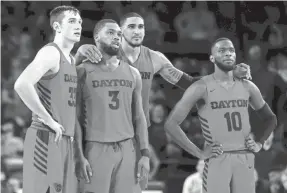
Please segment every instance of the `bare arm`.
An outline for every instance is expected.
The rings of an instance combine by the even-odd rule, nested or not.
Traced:
[[[142,90],[142,83],[141,76],[138,70],[133,67],[131,67],[134,76],[136,81],[136,85],[133,94],[133,103],[132,101],[133,109],[133,119],[135,123],[135,133],[136,139],[139,144],[142,156],[146,156],[149,157],[149,150],[148,152],[149,146],[147,124],[142,104],[142,98],[141,94]]]
[[[201,151],[196,145],[191,142],[181,128],[180,125],[185,119],[188,114],[192,108],[196,103],[198,100],[203,99],[206,91],[206,87],[203,81],[199,80],[189,87],[185,92],[183,96],[179,102],[176,105],[170,114],[165,124],[165,129],[166,131],[176,143],[186,151],[195,156],[199,158],[201,158]]]
[[[77,91],[77,96],[76,116],[77,116],[76,118],[75,137],[75,144],[74,142],[75,153],[76,159],[81,159],[84,157],[83,150],[83,133],[82,128],[80,122],[83,121],[82,119],[84,115],[82,113],[82,105],[84,101],[83,100],[83,90],[82,90],[85,78],[86,74],[85,69],[80,66],[78,66],[77,69],[78,82]]]
[[[197,81],[201,78],[201,76],[197,77],[192,77],[178,69],[173,66],[173,65],[162,53],[151,50],[151,56],[154,66],[155,72],[157,72],[167,81],[172,84],[177,86],[182,89],[185,90],[193,83]]]
[[[41,102],[34,86],[44,75],[52,74],[57,73],[59,69],[60,53],[55,47],[51,46],[46,46],[39,51],[34,59],[26,68],[18,78],[15,83],[14,88],[22,100],[25,104],[30,110],[41,118],[45,123],[49,123],[53,120],[49,113],[45,109]]]
[[[260,92],[260,91],[256,85],[250,81],[246,80],[245,83],[249,91],[250,95],[250,103],[251,107],[255,110],[258,115],[262,120],[264,123],[265,128],[263,129],[261,134],[260,137],[259,142],[263,145],[270,135],[275,129],[277,125],[277,118],[275,114],[272,111],[269,106],[264,100]]]

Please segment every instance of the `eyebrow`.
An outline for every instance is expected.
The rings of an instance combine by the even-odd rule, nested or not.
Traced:
[[[70,18],[67,20],[77,20],[77,18]],[[81,18],[78,20],[83,21]]]

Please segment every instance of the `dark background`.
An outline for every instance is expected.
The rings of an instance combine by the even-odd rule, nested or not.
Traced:
[[[257,193],[272,192],[284,192],[283,184],[280,176],[287,173],[286,168],[287,164],[285,143],[282,138],[287,129],[286,117],[287,60],[287,2],[281,2],[190,2],[150,2],[131,1],[105,2],[73,2],[69,1],[55,2],[2,2],[1,7],[2,30],[1,39],[1,83],[2,89],[1,120],[2,124],[1,131],[1,188],[3,192],[15,192],[21,190],[23,141],[26,129],[31,121],[31,113],[21,101],[13,89],[14,82],[27,65],[32,61],[37,51],[44,45],[53,39],[49,21],[49,12],[57,5],[73,5],[81,11],[83,22],[82,38],[80,43],[76,44],[73,50],[74,54],[80,45],[87,43],[93,43],[92,32],[96,22],[104,18],[110,18],[118,21],[123,14],[133,11],[138,13],[144,17],[145,21],[146,36],[143,44],[154,50],[164,53],[176,67],[194,76],[205,75],[212,72],[213,66],[209,61],[209,48],[213,40],[223,36],[232,39],[237,49],[237,63],[243,62],[250,65],[254,84],[258,86],[262,94],[278,118],[278,128],[274,135],[270,149],[263,150],[256,157],[256,168],[259,178],[258,185],[261,189]],[[153,82],[152,93],[150,100],[152,125],[149,131],[151,145],[154,149],[160,164],[159,170],[151,179],[150,189],[158,188],[170,193],[177,193],[182,191],[182,185],[185,178],[195,171],[196,159],[182,150],[170,140],[163,130],[163,123],[170,110],[181,97],[183,92],[163,80],[160,76],[156,75]],[[195,112],[192,112],[183,123],[182,127],[190,138],[202,148],[203,141],[199,124]],[[251,124],[255,138],[262,125],[261,121],[251,112]],[[271,172],[280,174],[276,179],[270,178]],[[278,184],[281,189],[271,188]],[[165,189],[160,185],[165,184]],[[158,184],[154,182],[164,182]]]

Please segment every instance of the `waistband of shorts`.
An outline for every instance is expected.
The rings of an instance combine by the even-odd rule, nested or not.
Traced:
[[[241,149],[239,150],[224,150],[223,153],[238,154],[242,154],[253,153],[255,153],[250,150],[246,149]]]
[[[110,145],[121,144],[133,139],[134,138],[127,138],[119,141],[111,142],[103,142],[99,141],[85,140],[85,143],[97,143],[105,145]]]
[[[53,130],[48,126],[42,123],[32,122],[30,127],[28,128],[39,130],[47,131],[55,134],[55,131]],[[63,134],[62,133],[62,137],[70,138],[72,142],[74,139],[74,137],[72,136],[67,135]]]

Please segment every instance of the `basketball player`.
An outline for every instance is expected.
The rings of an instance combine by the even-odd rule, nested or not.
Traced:
[[[142,85],[140,73],[137,69],[131,66],[125,61],[118,59],[117,55],[119,50],[122,33],[120,27],[114,20],[105,19],[98,22],[94,29],[94,40],[103,57],[99,64],[95,65],[88,61],[83,63],[77,67],[79,82],[78,98],[79,106],[79,118],[82,128],[77,129],[77,139],[81,139],[83,128],[84,134],[84,156],[79,162],[80,171],[86,167],[85,163],[90,163],[89,170],[93,174],[89,176],[82,174],[82,177],[87,178],[87,183],[80,179],[80,192],[108,193],[134,193],[137,182],[135,173],[136,161],[135,145],[132,140],[136,134],[142,155],[138,165],[144,178],[148,178],[149,167],[148,142],[147,124],[142,107],[142,100],[141,93]],[[77,141],[79,150],[82,148],[82,141]]]
[[[21,74],[14,85],[16,91],[27,106],[33,113],[31,126],[27,129],[24,146],[23,186],[23,192],[28,193],[44,193],[48,192],[53,193],[70,193],[75,192],[74,186],[76,179],[74,174],[73,151],[72,143],[76,117],[76,99],[77,77],[76,68],[70,53],[75,43],[80,41],[82,26],[82,20],[79,12],[76,8],[69,6],[60,6],[53,9],[50,13],[50,24],[54,31],[55,36],[53,42],[46,45],[40,49],[34,59]]]
[[[172,84],[177,86],[185,90],[194,82],[200,79],[200,77],[192,77],[176,68],[172,64],[163,54],[157,51],[152,50],[142,45],[143,39],[145,35],[144,23],[144,19],[137,13],[131,12],[123,16],[120,20],[120,24],[123,34],[122,42],[120,51],[120,55],[129,62],[129,64],[138,69],[141,74],[143,85],[142,94],[143,102],[143,106],[148,125],[150,127],[149,108],[149,97],[151,88],[151,84],[153,79],[154,74],[158,73],[166,80]],[[76,56],[82,59],[88,58],[90,61],[94,61],[96,63],[101,59],[97,47],[93,45],[82,45],[78,50]],[[251,78],[250,74],[250,70],[248,65],[241,63],[234,67],[240,66],[234,69],[234,73],[235,77],[242,78],[242,77]]]
[[[276,117],[262,97],[261,93],[255,84],[248,80],[242,80],[234,79],[232,72],[235,64],[236,56],[235,50],[232,42],[226,38],[219,38],[212,46],[210,59],[215,65],[215,73],[205,76],[187,89],[182,98],[175,107],[169,116],[165,125],[166,131],[170,134],[177,144],[190,153],[200,158],[203,157],[201,151],[196,147],[189,145],[190,141],[179,126],[185,118],[193,106],[197,106],[199,118],[201,123],[202,131],[207,146],[214,142],[216,142],[222,145],[223,154],[215,158],[205,159],[205,166],[203,174],[203,191],[210,193],[243,193],[241,192],[255,193],[254,170],[254,156],[253,152],[257,152],[261,149],[262,145],[275,128],[277,123]],[[249,104],[265,122],[264,135],[257,143],[250,139],[250,127],[248,109]]]
[[[150,126],[149,109],[149,99],[151,87],[152,82],[154,74],[158,73],[166,80],[172,84],[184,89],[188,88],[193,82],[197,81],[201,77],[192,77],[176,68],[172,64],[163,54],[157,51],[152,50],[142,45],[143,39],[145,35],[144,23],[144,19],[137,13],[131,12],[123,16],[120,20],[120,24],[123,34],[120,52],[121,57],[125,60],[132,66],[138,69],[141,75],[142,81],[142,95],[143,107],[148,126]],[[101,55],[97,47],[93,45],[82,45],[78,50],[75,57],[79,58],[77,61],[88,59],[96,63],[101,60]],[[239,64],[237,68],[233,71],[235,76],[239,78],[244,77],[250,78],[250,70],[248,65],[244,64]],[[137,157],[139,160],[140,155],[139,151],[137,151]],[[141,176],[140,175],[139,171],[137,175]]]

